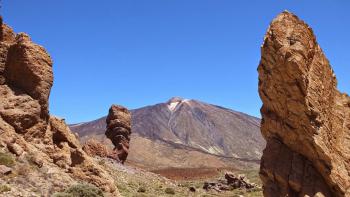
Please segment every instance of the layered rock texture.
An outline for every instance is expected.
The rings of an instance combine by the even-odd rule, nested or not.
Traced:
[[[100,142],[92,138],[93,139],[90,139],[83,144],[83,150],[89,155],[93,157],[95,156],[104,157],[108,157],[110,156],[110,152],[107,146],[106,146]]]
[[[103,189],[107,192],[115,192],[115,188],[113,180],[109,175],[82,150],[80,143],[65,123],[64,120],[51,116],[48,111],[48,100],[51,88],[53,84],[52,60],[43,47],[35,44],[30,40],[29,36],[23,33],[15,34],[10,27],[2,23],[2,19],[0,19],[0,152],[7,151],[12,152],[16,159],[23,162],[28,158],[41,169],[38,171],[32,170],[27,173],[44,173],[41,170],[48,169],[46,173],[53,173],[54,175],[47,175],[46,179],[53,185],[46,189],[42,188],[40,195],[47,196],[56,190],[79,181],[83,181],[91,183]],[[25,189],[19,187],[17,192],[16,195],[30,196],[29,194],[21,194],[21,189]],[[55,180],[62,181],[58,189],[55,185]],[[39,182],[30,178],[34,185]],[[9,178],[7,184],[11,184],[11,178]],[[5,180],[2,177],[1,182]],[[9,192],[8,196],[12,196]]]
[[[110,157],[117,159],[123,163],[124,163],[128,155],[129,146],[131,131],[131,115],[127,108],[117,105],[112,105],[109,110],[108,117],[107,115],[106,122],[107,123],[105,135],[110,139],[115,147]]]
[[[259,93],[263,103],[261,110],[262,117],[261,132],[267,141],[267,145],[262,157],[260,173],[263,183],[265,196],[350,196],[350,98],[336,89],[337,81],[328,61],[317,42],[312,29],[295,15],[285,11],[272,21],[265,37],[261,52],[261,61],[258,68],[259,76]]]

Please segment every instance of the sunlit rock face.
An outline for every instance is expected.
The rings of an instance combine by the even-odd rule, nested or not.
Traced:
[[[68,187],[68,185],[79,181],[83,181],[91,183],[110,193],[118,194],[115,187],[112,177],[83,151],[79,141],[62,119],[51,116],[48,109],[48,101],[53,81],[52,61],[49,55],[43,47],[32,42],[29,36],[24,33],[15,34],[10,27],[3,23],[1,16],[0,19],[0,147],[1,151],[7,151],[24,160],[30,156],[34,163],[40,168],[44,168],[56,173],[54,177],[49,177],[42,174],[38,173],[37,178],[44,181],[32,181],[37,188],[42,188],[40,191],[42,196],[46,196],[56,190],[56,191],[63,188],[56,188],[55,184],[58,180],[62,183],[60,187]],[[29,190],[19,183],[10,191],[21,193],[21,196],[32,196],[24,192]]]
[[[107,115],[106,121],[107,125],[106,127],[106,131],[105,135],[110,139],[115,147],[111,155],[109,156],[124,163],[127,158],[128,154],[131,131],[131,115],[127,108],[124,107],[119,105],[112,105],[109,110],[108,117]]]
[[[22,133],[26,137],[42,135],[45,131],[49,117],[48,108],[48,99],[53,82],[52,63],[50,56],[46,52],[44,48],[33,43],[27,34],[23,33],[15,34],[10,27],[2,23],[1,18],[0,45],[0,94],[1,98],[0,111],[1,118],[13,127],[18,133]]]
[[[263,103],[261,110],[262,118],[261,131],[267,142],[262,159],[260,173],[263,183],[265,196],[350,196],[350,124],[349,120],[350,114],[350,97],[341,93],[336,88],[337,82],[333,70],[321,49],[311,28],[296,16],[286,11],[276,17],[272,22],[266,34],[261,50],[261,61],[258,68],[259,76],[259,93]]]

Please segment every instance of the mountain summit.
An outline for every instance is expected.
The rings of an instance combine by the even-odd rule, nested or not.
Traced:
[[[172,97],[172,98],[168,100],[167,105],[168,103],[168,107],[170,111],[174,111],[178,105],[179,104],[181,104],[183,102],[188,101],[188,99],[184,99],[180,97]]]
[[[252,161],[256,162],[260,159],[265,143],[260,133],[260,119],[250,116],[246,114],[196,100],[174,97],[166,102],[131,110],[132,118],[132,129],[133,133],[131,137],[130,154],[128,158],[129,162],[133,162],[146,167],[161,167],[179,167],[184,166],[188,167],[201,165],[205,166],[216,167],[215,165],[226,166],[227,162],[221,162],[222,159],[229,159],[231,164],[232,160],[247,161]],[[101,118],[90,122],[70,125],[71,130],[78,133],[83,141],[93,136],[97,138],[103,139],[106,126],[105,123],[105,116]],[[200,158],[207,158],[204,164]],[[213,161],[212,164],[208,161]]]

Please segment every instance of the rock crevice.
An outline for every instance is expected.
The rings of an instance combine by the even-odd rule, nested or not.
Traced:
[[[118,195],[114,183],[113,179],[103,168],[84,152],[78,140],[65,123],[64,120],[51,116],[48,109],[48,100],[53,83],[52,60],[44,48],[32,42],[28,35],[23,33],[15,34],[12,29],[2,22],[2,18],[0,16],[0,124],[0,147],[6,147],[9,152],[13,153],[16,157],[25,158],[31,156],[34,164],[35,163],[40,167],[48,168],[56,173],[59,178],[67,180],[64,184],[73,184],[72,179],[92,183],[108,192]],[[53,192],[49,190],[45,192]]]
[[[108,156],[111,157],[124,163],[128,155],[129,146],[131,131],[131,115],[127,108],[124,107],[119,105],[112,105],[109,110],[108,116],[107,116],[106,120],[107,126],[105,134],[112,142],[115,147],[111,154]]]
[[[329,63],[317,42],[312,29],[295,15],[286,11],[276,17],[272,22],[266,34],[261,50],[261,60],[258,68],[259,76],[259,93],[263,103],[261,110],[262,117],[261,132],[268,143],[262,157],[260,174],[264,184],[264,196],[312,196],[316,195],[333,196],[350,196],[350,178],[349,171],[350,165],[349,161],[350,157],[350,128],[343,125],[349,125],[350,108],[347,104],[350,100],[348,96],[339,92],[336,88],[337,82]]]

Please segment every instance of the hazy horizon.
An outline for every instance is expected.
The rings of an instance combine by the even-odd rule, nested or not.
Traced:
[[[305,1],[292,5],[293,2],[259,1],[221,1],[199,0],[187,1],[183,0],[173,1],[152,0],[148,1],[104,1],[100,2],[72,1],[65,0],[57,2],[40,0],[30,1],[11,0],[2,2],[1,14],[5,22],[17,32],[27,32],[33,41],[45,47],[54,61],[54,84],[50,98],[50,113],[65,118],[68,123],[86,122],[107,115],[110,104],[118,104],[134,109],[166,101],[174,96],[198,100],[236,110],[259,118],[261,102],[258,93],[258,74],[256,70],[260,59],[260,46],[270,21],[284,10],[291,11],[311,26],[321,47],[330,61],[338,80],[338,86],[341,91],[350,93],[349,62],[350,28],[348,22],[350,18],[350,1]]]

